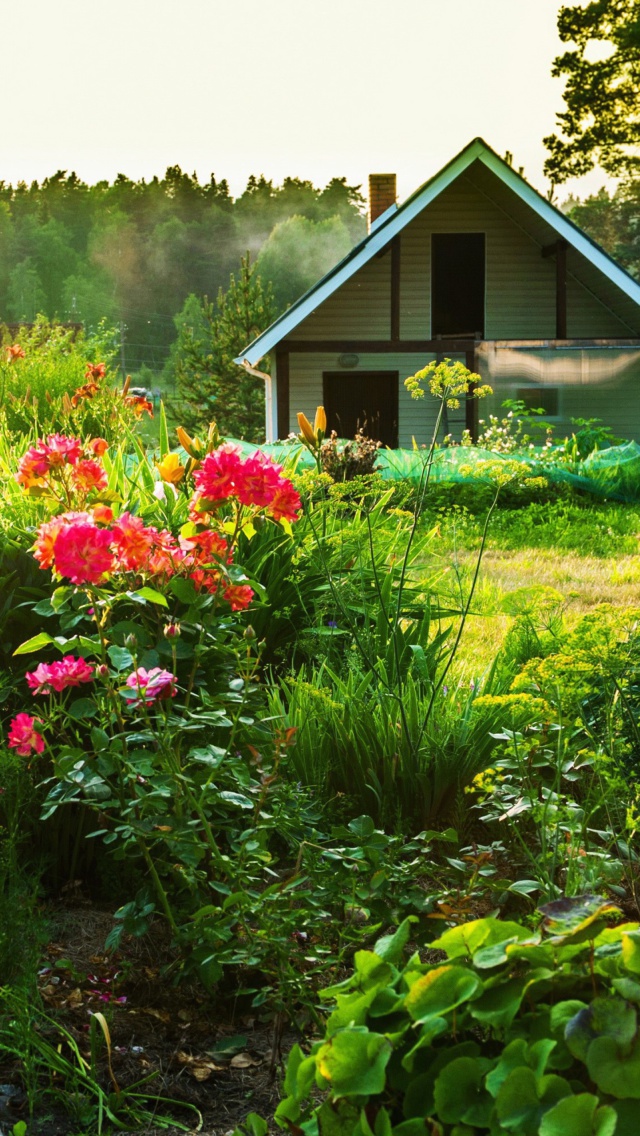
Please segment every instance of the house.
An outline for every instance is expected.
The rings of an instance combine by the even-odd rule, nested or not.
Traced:
[[[437,412],[432,400],[411,401],[403,380],[433,359],[461,359],[495,391],[482,405],[483,416],[498,412],[505,398],[521,398],[529,407],[541,407],[560,433],[571,428],[571,418],[599,417],[621,437],[640,439],[640,285],[481,139],[476,139],[399,207],[395,200],[395,175],[371,175],[369,233],[348,255],[241,353],[236,362],[254,368],[267,353],[276,363],[267,385],[267,441],[283,438],[297,429],[296,412],[303,411],[311,420],[318,404],[326,406],[328,427],[351,437],[358,425],[390,447],[407,447],[429,441]],[[477,431],[477,402],[471,399],[448,418],[447,432]]]

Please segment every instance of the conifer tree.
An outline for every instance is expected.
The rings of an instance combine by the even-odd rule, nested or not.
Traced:
[[[223,435],[255,442],[264,440],[264,389],[262,380],[251,376],[233,362],[234,358],[274,320],[275,312],[271,287],[264,288],[248,253],[242,258],[238,279],[232,274],[227,292],[220,290],[215,303],[190,295],[176,321],[178,337],[174,358],[178,405],[174,411],[188,430],[202,430],[214,419]]]

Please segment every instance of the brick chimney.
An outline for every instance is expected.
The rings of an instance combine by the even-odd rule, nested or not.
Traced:
[[[396,174],[369,174],[369,201],[368,224],[370,230],[373,222],[391,206],[396,203]]]

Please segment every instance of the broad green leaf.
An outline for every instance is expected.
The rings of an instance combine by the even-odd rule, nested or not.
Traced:
[[[538,1079],[532,1069],[523,1067],[514,1069],[500,1088],[496,1100],[496,1114],[503,1128],[509,1131],[514,1130],[518,1133],[538,1133],[541,1119],[546,1111],[561,1099],[571,1094],[570,1084],[564,1079],[552,1074]]]
[[[168,604],[164,595],[160,592],[148,586],[145,586],[130,594],[132,598],[140,597],[144,600],[153,604],[167,608]]]
[[[626,978],[617,978],[612,981],[612,985],[618,994],[627,1001],[636,1003],[640,1003],[640,983],[632,979]]]
[[[471,957],[482,947],[488,947],[505,940],[523,940],[530,937],[530,931],[515,922],[503,921],[490,917],[483,919],[475,920],[447,930],[442,936],[431,944],[432,948],[444,950],[450,959],[464,956]]]
[[[295,1044],[290,1052],[287,1062],[284,1086],[285,1092],[297,1101],[305,1100],[314,1081],[315,1067],[315,1060],[313,1056],[308,1057],[304,1055],[299,1045]]]
[[[507,981],[486,989],[480,998],[470,1008],[471,1015],[483,1025],[495,1028],[508,1026],[514,1019],[520,1007],[526,989],[529,983],[528,976],[513,977]]]
[[[243,809],[251,809],[254,807],[252,801],[244,795],[233,791],[223,791],[218,795],[221,799],[226,801]]]
[[[431,970],[419,978],[412,986],[405,999],[405,1008],[415,1022],[424,1022],[431,1017],[440,1017],[468,1000],[482,990],[482,983],[474,973],[456,965],[445,965]]]
[[[174,576],[169,583],[169,587],[173,594],[182,602],[186,604],[194,603],[198,597],[198,593],[192,580]]]
[[[613,1136],[616,1131],[616,1115],[613,1109],[607,1106],[600,1107],[598,1098],[588,1093],[582,1093],[575,1096],[566,1096],[544,1114],[540,1123],[539,1136]]]
[[[382,961],[377,952],[364,950],[356,952],[354,957],[355,975],[359,989],[366,991],[373,987],[376,991],[385,987],[396,972],[389,962]]]
[[[611,1106],[617,1117],[617,1122],[615,1130],[615,1136],[638,1136],[638,1105],[635,1100],[623,1100],[614,1101]]]
[[[116,671],[120,672],[133,669],[134,662],[133,657],[127,649],[114,644],[108,647],[107,652],[113,666]]]
[[[15,656],[36,652],[55,641],[48,633],[42,632],[37,635],[22,643],[12,654]]]
[[[638,1040],[628,1055],[621,1055],[620,1047],[612,1037],[601,1036],[594,1039],[589,1046],[587,1056],[587,1067],[591,1078],[601,1091],[617,1098],[625,1098],[640,1099],[640,1041]]]
[[[567,1022],[564,1035],[566,1043],[572,1055],[585,1063],[590,1046],[596,1037],[608,1037],[623,1049],[628,1048],[636,1033],[637,1027],[637,1012],[630,1004],[617,997],[602,997],[594,999],[588,1007],[580,1010]]]
[[[360,1136],[362,1131],[358,1122],[361,1114],[361,1106],[345,1098],[334,1101],[325,1101],[318,1111],[317,1121],[319,1126],[318,1130],[324,1136]],[[304,1130],[298,1129],[299,1133]]]
[[[99,710],[91,698],[77,698],[67,708],[67,713],[69,717],[77,721],[82,721],[94,717]]]
[[[495,943],[491,946],[482,948],[473,955],[473,964],[476,968],[483,969],[489,969],[502,964],[508,960],[507,949],[508,946],[518,942],[516,938],[511,938],[498,943]]]
[[[373,834],[375,830],[375,824],[371,817],[367,815],[361,815],[350,822],[348,826],[349,830],[355,834],[358,838],[363,839]]]
[[[462,1122],[485,1128],[489,1126],[489,1119],[493,1106],[493,1099],[482,1085],[483,1077],[482,1068],[478,1060],[470,1057],[461,1057],[446,1065],[437,1078],[434,1089],[434,1101],[438,1119],[448,1124]]]
[[[384,1035],[370,1032],[364,1027],[353,1027],[339,1032],[318,1050],[316,1061],[319,1075],[331,1085],[332,1090],[337,1096],[370,1095],[382,1092],[385,1085],[385,1072],[392,1050],[391,1044]]]
[[[377,956],[390,963],[397,964],[401,959],[405,947],[410,935],[411,924],[419,922],[416,916],[408,916],[400,925],[394,934],[384,936],[377,940],[374,946],[374,951]]]
[[[625,933],[622,938],[622,956],[625,967],[634,974],[640,974],[640,930],[633,930]]]
[[[559,942],[569,940],[574,943],[595,939],[602,929],[608,917],[619,912],[619,907],[597,895],[584,895],[575,897],[566,897],[551,902],[539,908],[545,919],[544,930],[554,936],[554,941]]]
[[[339,1030],[350,1026],[365,1025],[369,1008],[379,992],[375,986],[365,992],[356,991],[346,994],[338,994],[337,999],[337,1006],[327,1020],[326,1030],[328,1037],[334,1034]]]

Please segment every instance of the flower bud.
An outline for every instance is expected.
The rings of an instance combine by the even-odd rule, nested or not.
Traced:
[[[124,645],[128,650],[135,649],[138,644],[138,641],[136,635],[130,632],[125,638]]]
[[[313,429],[317,439],[319,439],[319,434],[326,435],[327,424],[326,413],[323,406],[318,406],[316,412]]]
[[[99,664],[96,668],[95,672],[98,677],[103,679],[109,677],[110,672],[109,667],[105,664]]]
[[[169,640],[173,640],[181,636],[181,628],[179,622],[172,622],[164,627],[163,635]]]
[[[251,625],[247,625],[247,626],[243,634],[243,638],[248,641],[252,641],[256,639],[256,633]]]
[[[316,442],[316,437],[309,421],[304,413],[300,412],[297,415],[297,419],[301,434],[303,440],[307,442],[310,446],[315,446]]]

